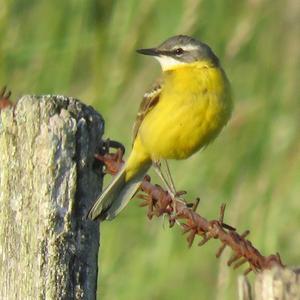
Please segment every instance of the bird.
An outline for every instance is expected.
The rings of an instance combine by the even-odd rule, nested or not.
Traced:
[[[187,35],[177,35],[167,39],[157,47],[135,50],[140,54],[154,57],[160,64],[162,71],[161,76],[145,94],[139,108],[133,128],[133,137],[132,150],[124,166],[95,202],[88,214],[89,219],[112,220],[120,213],[136,193],[148,169],[153,166],[165,184],[169,193],[176,198],[176,191],[167,162],[169,160],[183,160],[188,158],[196,152],[205,147],[215,139],[231,117],[233,106],[230,84],[217,56],[207,44]],[[166,163],[166,175],[162,170],[162,162]]]

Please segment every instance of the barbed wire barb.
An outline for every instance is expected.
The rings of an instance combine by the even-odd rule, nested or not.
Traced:
[[[226,264],[236,269],[248,262],[249,266],[244,273],[245,275],[252,271],[257,272],[276,266],[284,267],[279,254],[264,256],[258,251],[246,237],[247,237],[251,231],[247,230],[240,235],[235,228],[228,224],[224,223],[226,205],[222,204],[220,208],[218,219],[212,220],[208,220],[198,213],[196,211],[201,199],[197,198],[193,203],[188,203],[183,200],[182,196],[186,192],[180,192],[180,199],[172,199],[171,195],[158,184],[152,184],[150,176],[146,175],[141,185],[138,198],[143,200],[140,204],[141,207],[147,207],[147,217],[151,220],[154,216],[159,217],[164,216],[168,217],[170,227],[173,227],[175,223],[182,227],[183,234],[187,235],[186,239],[189,247],[193,245],[196,235],[202,238],[197,246],[202,246],[212,239],[217,239],[222,243],[216,254],[217,259],[221,256],[225,248],[228,247],[233,251],[233,254]],[[116,170],[120,170],[123,165],[122,154],[121,156],[117,149],[117,153],[107,153],[95,156],[99,160],[104,164],[107,173],[115,174]],[[125,152],[121,151],[121,154]]]

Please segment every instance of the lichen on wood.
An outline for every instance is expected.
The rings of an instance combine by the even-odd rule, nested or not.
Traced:
[[[85,215],[93,201],[101,190],[102,174],[94,168],[94,154],[101,141],[104,128],[103,118],[91,108],[74,99],[61,96],[25,96],[20,99],[15,107],[3,109],[0,113],[0,277],[0,299],[94,299],[96,294],[97,261],[99,241],[99,223],[85,220]]]

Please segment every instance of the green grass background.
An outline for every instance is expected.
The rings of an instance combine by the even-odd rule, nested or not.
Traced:
[[[188,190],[188,200],[200,196],[202,200],[199,211],[208,218],[217,218],[220,203],[227,203],[226,221],[241,230],[251,229],[250,239],[266,256],[279,250],[285,263],[290,266],[299,265],[300,225],[300,30],[300,2],[296,0],[225,0],[181,0],[167,1],[149,0],[145,1],[131,0],[124,1],[60,0],[0,0],[0,83],[9,85],[15,98],[25,94],[62,94],[76,97],[94,106],[106,119],[106,136],[121,141],[130,149],[132,124],[143,93],[151,84],[160,71],[158,64],[149,58],[135,54],[135,48],[155,46],[171,35],[182,33],[190,34],[208,43],[219,56],[231,82],[234,93],[235,107],[232,119],[218,139],[204,151],[195,155],[187,161],[172,162],[171,166],[178,189]],[[234,271],[225,266],[229,251],[218,261],[214,256],[219,244],[216,240],[201,248],[194,246],[189,250],[179,228],[169,230],[166,222],[159,220],[147,221],[145,210],[138,207],[138,201],[132,201],[126,210],[114,222],[102,224],[99,289],[100,299],[186,299],[236,299],[236,281],[243,268]]]

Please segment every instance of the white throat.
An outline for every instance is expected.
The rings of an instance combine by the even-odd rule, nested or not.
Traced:
[[[155,57],[159,62],[161,66],[163,71],[169,70],[174,68],[180,65],[183,65],[187,63],[183,62],[182,62],[175,59],[169,56],[155,56]]]

